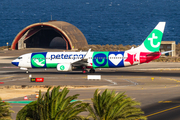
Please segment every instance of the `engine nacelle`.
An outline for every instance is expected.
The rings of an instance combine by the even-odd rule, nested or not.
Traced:
[[[67,63],[68,64],[61,64],[61,63],[57,65],[57,70],[60,71],[72,71],[72,65]]]

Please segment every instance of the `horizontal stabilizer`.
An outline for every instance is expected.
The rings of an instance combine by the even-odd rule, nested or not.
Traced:
[[[161,52],[161,54],[164,54],[169,53],[175,50],[172,50],[170,51]]]
[[[145,55],[150,57],[151,56],[157,56],[161,55],[161,52],[154,52],[149,54]]]

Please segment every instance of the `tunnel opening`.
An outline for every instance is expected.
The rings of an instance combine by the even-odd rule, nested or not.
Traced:
[[[36,23],[28,26],[23,29],[17,34],[12,43],[11,48],[13,50],[17,50],[29,48],[54,48],[70,50],[77,49],[87,46],[88,44],[86,39],[82,32],[75,26],[69,23],[62,21],[49,21],[51,22]]]
[[[27,37],[24,41],[26,48],[50,48],[67,49],[71,49],[69,44],[68,40],[66,40],[62,33],[59,31],[53,28],[49,27],[46,26],[46,27],[41,28],[37,27],[32,29],[31,32],[34,33],[32,36],[30,32]],[[28,37],[29,36],[31,37]]]

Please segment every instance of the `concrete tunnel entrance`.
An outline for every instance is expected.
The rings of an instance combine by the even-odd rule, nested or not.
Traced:
[[[66,49],[66,48],[70,49],[70,46],[68,42],[60,32],[52,28],[48,27],[44,28],[42,28],[36,33],[24,41],[26,48],[51,48]]]
[[[12,43],[11,49],[14,50],[16,50],[28,48],[53,48],[64,49],[68,50],[81,48],[87,46],[88,46],[87,40],[83,34],[78,28],[71,24],[63,21],[48,21],[50,22],[37,23],[30,25],[25,28],[18,33],[14,39]]]

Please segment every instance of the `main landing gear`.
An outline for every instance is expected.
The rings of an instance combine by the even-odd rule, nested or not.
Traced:
[[[93,68],[88,71],[91,73],[95,73],[95,68],[94,70]]]
[[[86,66],[82,66],[82,70],[83,74],[85,74],[89,72],[86,70]]]
[[[83,70],[83,74],[85,74],[89,72],[87,70]]]
[[[89,72],[90,73],[95,73],[95,68],[94,70],[93,68],[89,70]],[[84,74],[88,73],[88,71],[85,69],[83,69],[82,73],[83,71],[83,75]]]
[[[86,66],[82,66],[82,70],[83,74],[84,74],[88,73],[87,69],[86,71]],[[95,73],[95,69],[92,68],[89,70],[89,74],[90,73]]]

